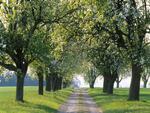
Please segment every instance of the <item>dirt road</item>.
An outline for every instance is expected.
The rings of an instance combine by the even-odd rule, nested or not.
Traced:
[[[71,95],[66,103],[61,106],[58,112],[59,113],[102,113],[102,110],[97,107],[96,104],[91,97],[90,97],[85,89],[76,89],[72,95]]]

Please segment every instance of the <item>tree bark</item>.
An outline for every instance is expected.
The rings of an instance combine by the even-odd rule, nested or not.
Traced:
[[[121,87],[120,86],[120,82],[117,81],[117,88]]]
[[[147,82],[149,81],[146,80],[142,82],[144,82],[144,84],[143,88],[147,88]]]
[[[107,94],[113,94],[114,87],[114,83],[116,80],[118,76],[117,70],[115,70],[112,74],[111,72],[109,76],[108,77],[108,81]]]
[[[56,81],[56,77],[53,73],[53,75],[51,75],[51,91],[55,91],[56,87],[55,88]]]
[[[17,78],[16,91],[16,101],[20,101],[23,102],[24,90],[24,82],[25,74],[22,74],[18,72],[17,74]]]
[[[113,94],[114,82],[115,81],[111,78],[110,78],[108,83],[107,94]]]
[[[43,95],[43,75],[41,73],[39,76],[38,74],[39,82],[39,86],[38,93],[39,95]]]
[[[128,100],[139,100],[140,86],[140,82],[142,69],[140,65],[136,64],[133,64],[132,62],[132,75],[130,87]]]
[[[106,93],[107,92],[108,84],[108,79],[107,75],[104,75],[103,88],[103,92]]]
[[[62,81],[62,77],[59,77],[57,73],[53,74],[56,75],[54,77],[53,88],[54,86],[53,91],[55,91],[62,89],[61,88]]]
[[[51,76],[50,75],[46,75],[46,85],[45,90],[50,92],[51,90]]]
[[[91,81],[89,85],[90,85],[90,88],[94,88],[94,84],[95,84],[96,77],[94,77]]]
[[[63,76],[62,78],[61,85],[61,89],[65,88],[64,87]]]
[[[72,81],[63,81],[63,88],[66,88],[70,86],[71,82]]]
[[[94,89],[92,88],[94,88],[94,84],[92,82],[90,85],[90,88]]]
[[[95,80],[90,83],[90,88],[94,88],[94,86]]]
[[[116,88],[119,88],[120,83],[119,76],[116,78],[116,86],[117,84]]]
[[[59,86],[58,81],[59,83],[58,78],[55,74],[53,85],[53,91],[56,91],[57,90]]]
[[[62,81],[62,77],[59,77],[59,85],[58,89],[60,90],[61,89]]]

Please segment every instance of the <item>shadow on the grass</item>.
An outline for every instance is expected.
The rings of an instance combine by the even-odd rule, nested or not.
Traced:
[[[40,104],[36,104],[26,101],[23,103],[19,103],[20,106],[25,107],[27,108],[25,109],[34,109],[43,111],[47,113],[55,113],[57,110],[53,108],[52,108],[49,106]]]
[[[129,93],[128,89],[115,89],[114,92],[116,94],[110,95],[103,93],[102,94],[102,90],[94,89],[96,90],[91,90],[90,96],[91,95],[93,97],[96,102],[97,102],[98,106],[103,108],[105,113],[150,113],[150,96],[149,92],[150,90],[146,89],[146,91],[142,89],[140,96],[140,101],[130,101],[126,100],[128,99],[128,93]]]
[[[117,108],[119,109],[109,110],[104,111],[107,113],[139,113],[139,111],[137,110],[125,110],[121,109]]]

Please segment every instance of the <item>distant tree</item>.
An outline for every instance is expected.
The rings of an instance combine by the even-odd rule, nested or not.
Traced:
[[[89,50],[88,56],[90,60],[93,64],[99,71],[102,76],[103,74],[104,79],[103,88],[103,92],[105,92],[109,94],[113,94],[114,83],[116,80],[118,76],[118,72],[122,63],[123,58],[121,56],[118,51],[117,47],[112,43],[108,42],[111,40],[106,40],[109,38],[104,36],[105,40],[99,40],[99,42],[97,46],[92,48],[93,49]]]
[[[87,71],[87,73],[85,73],[84,77],[87,82],[89,83],[89,87],[92,88],[94,88],[95,81],[96,79],[99,75],[98,70],[94,67],[93,66],[89,67],[89,69]]]
[[[144,82],[143,88],[147,88],[147,84],[150,77],[150,70],[148,69],[144,69],[143,76],[142,74],[142,78],[143,84]]]
[[[125,79],[130,76],[130,73],[127,69],[126,72],[120,73],[119,73],[117,78],[116,81],[117,86],[115,87],[119,88],[120,85],[119,85],[122,80]]]
[[[144,55],[143,58],[143,67],[142,80],[144,83],[143,87],[146,88],[147,86],[148,81],[150,77],[150,46],[147,46],[145,49]]]

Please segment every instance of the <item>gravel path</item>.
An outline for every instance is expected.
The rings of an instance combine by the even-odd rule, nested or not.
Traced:
[[[78,90],[76,89],[72,95],[71,95],[66,103],[61,106],[58,112],[59,113],[102,113],[102,111],[100,108],[99,110],[92,98],[90,97],[85,89],[78,89]]]

